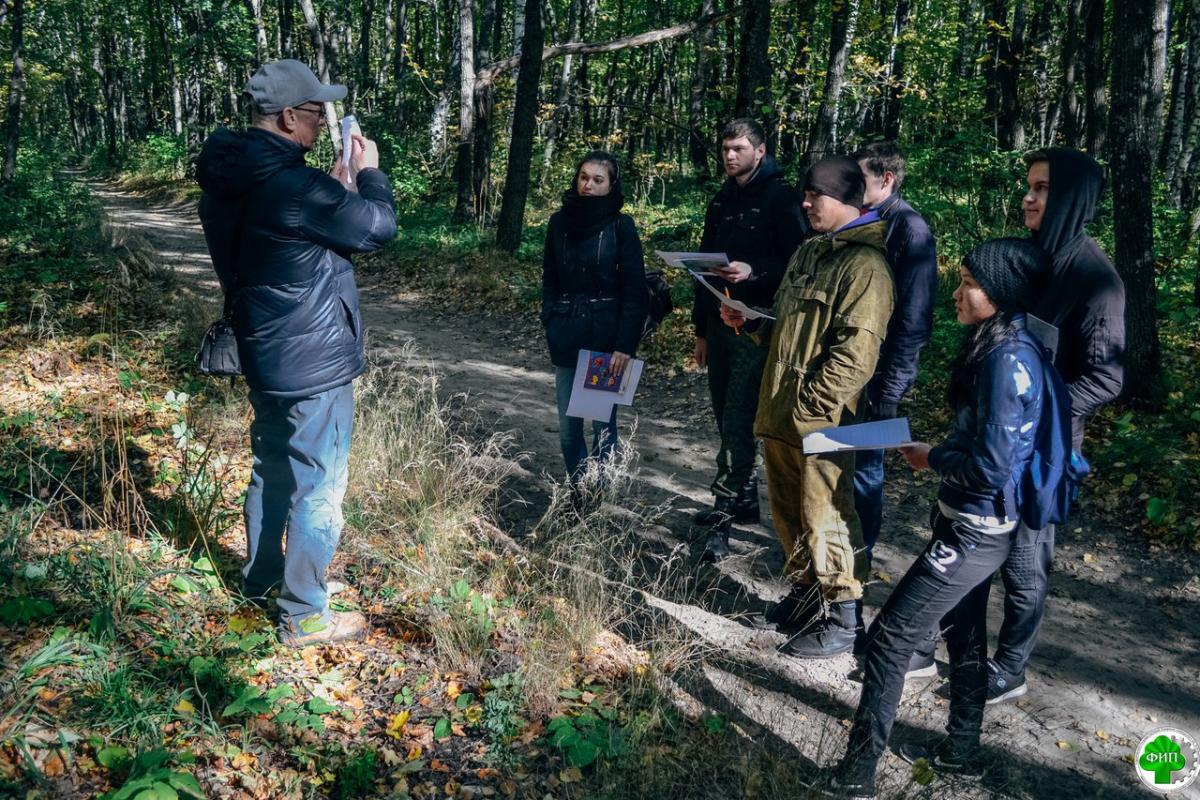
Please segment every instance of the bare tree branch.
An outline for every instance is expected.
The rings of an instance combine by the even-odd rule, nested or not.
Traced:
[[[543,61],[567,55],[609,53],[670,40],[686,36],[704,28],[724,21],[741,13],[741,7],[704,16],[689,22],[619,38],[615,40],[600,43],[572,42],[545,47],[542,53]],[[476,90],[492,84],[499,75],[516,67],[520,61],[518,55],[484,65],[478,72],[476,78]]]

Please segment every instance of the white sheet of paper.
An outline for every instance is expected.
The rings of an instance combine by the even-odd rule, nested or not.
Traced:
[[[351,133],[355,120],[353,116],[348,116],[341,119],[341,135],[342,147],[341,160],[344,165],[349,165],[352,151],[351,141]]]
[[[913,443],[907,418],[894,418],[846,426],[834,427],[811,433],[803,437],[802,441],[804,454],[895,448]]]
[[[662,259],[669,265],[703,275],[721,277],[721,274],[713,271],[713,267],[722,267],[730,264],[726,253],[702,253],[655,251],[656,255]]]
[[[739,311],[747,320],[764,319],[773,320],[776,318],[757,310],[747,305],[742,301],[726,297],[724,292],[718,290],[705,280],[701,273],[688,269],[689,273],[710,292],[719,299],[721,303]]]
[[[580,350],[577,359],[577,364],[566,415],[589,420],[609,421],[614,405],[622,405],[631,406],[644,368],[644,360],[632,359],[627,367],[629,375],[625,383],[625,391],[619,394],[612,392],[589,389],[582,385],[584,375],[586,375],[590,351]]]

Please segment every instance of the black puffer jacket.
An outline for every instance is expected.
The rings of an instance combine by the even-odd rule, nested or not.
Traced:
[[[1052,258],[1052,270],[1033,314],[1060,329],[1055,365],[1068,387],[1071,399],[1074,449],[1081,452],[1086,418],[1118,396],[1122,388],[1125,341],[1125,295],[1123,281],[1097,243],[1085,233],[1084,225],[1093,219],[1103,190],[1103,169],[1087,154],[1065,148],[1048,148],[1050,189],[1040,228],[1032,237]]]
[[[792,255],[812,233],[801,203],[801,195],[787,183],[774,158],[766,155],[753,178],[744,186],[739,186],[735,178],[727,178],[707,209],[702,237],[699,248],[701,252],[725,252],[730,261],[742,261],[752,268],[751,279],[732,284],[717,277],[707,278],[718,290],[728,288],[731,297],[752,306],[770,308]],[[701,287],[697,287],[692,314],[695,335],[704,339],[709,323],[719,324],[719,301]]]
[[[358,194],[350,192],[328,174],[305,165],[303,148],[266,130],[252,129],[242,133],[220,128],[209,137],[197,162],[197,179],[204,191],[198,208],[214,266],[223,287],[232,294],[233,323],[245,378],[252,389],[281,398],[306,397],[345,384],[364,371],[363,328],[349,254],[379,249],[395,236],[396,226],[393,195],[386,175],[372,168],[357,174]]]
[[[929,451],[929,465],[941,476],[938,498],[956,510],[971,514],[1015,520],[1019,517],[1017,489],[1034,450],[1045,397],[1041,347],[1026,329],[1025,314],[1014,316],[1014,333],[988,353],[978,368],[972,389],[973,401],[957,407],[952,431],[945,441]]]
[[[645,279],[643,250],[633,219],[625,214],[615,214],[611,223],[583,236],[575,235],[568,230],[563,210],[552,215],[548,224],[543,264],[543,296],[541,320],[545,327],[552,363],[560,367],[575,367],[580,349],[634,355],[642,334],[649,302]]]

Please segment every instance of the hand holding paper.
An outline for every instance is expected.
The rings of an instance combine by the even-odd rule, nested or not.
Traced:
[[[900,453],[914,470],[930,469],[929,460],[929,453],[932,448],[929,444],[919,442],[906,446],[900,447]]]
[[[726,293],[719,291],[695,271],[689,269],[689,273],[705,288],[720,300],[723,306],[737,310],[745,320],[767,319],[774,320],[773,316],[758,311],[739,300],[729,298]]]

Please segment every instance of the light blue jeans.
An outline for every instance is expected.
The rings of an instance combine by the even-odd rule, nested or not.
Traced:
[[[253,467],[244,507],[249,557],[242,571],[246,598],[263,598],[274,586],[281,586],[278,600],[281,626],[298,626],[303,619],[316,615],[328,620],[325,572],[337,547],[343,525],[342,503],[348,480],[348,462],[353,416],[353,386],[349,383],[313,396],[295,399],[274,398],[252,390],[249,396],[256,416],[251,426]],[[286,557],[282,550],[286,533]]]
[[[572,482],[577,483],[586,472],[589,453],[584,433],[584,419],[566,415],[576,372],[574,367],[555,367],[557,410],[558,408],[560,444],[567,472]],[[593,441],[590,456],[604,461],[611,457],[618,441],[617,408],[614,404],[612,415],[608,422],[592,421]]]

